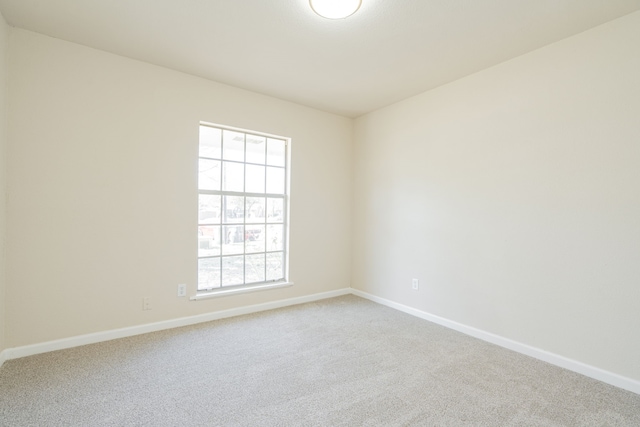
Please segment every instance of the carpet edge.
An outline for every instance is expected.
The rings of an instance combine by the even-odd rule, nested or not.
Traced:
[[[0,353],[0,367],[4,361],[39,354],[101,342],[169,329],[186,326],[232,317],[291,306],[351,294],[351,288],[343,288],[341,289],[297,297],[219,311],[133,326],[70,337],[51,341],[6,349]]]
[[[640,381],[630,378],[581,362],[544,350],[457,322],[420,310],[356,289],[351,288],[352,294],[431,322],[499,346],[516,352],[551,364],[634,393],[640,395]]]

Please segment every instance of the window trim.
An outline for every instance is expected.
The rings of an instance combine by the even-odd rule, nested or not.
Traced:
[[[279,279],[225,286],[214,288],[199,290],[198,265],[196,265],[196,294],[189,299],[198,300],[279,288],[292,286],[293,282],[289,281],[289,262],[290,210],[291,148],[291,138],[278,135],[261,132],[204,121],[200,121],[198,127],[204,126],[256,136],[281,140],[285,142],[285,162],[283,167],[285,176],[285,183],[284,194],[267,193],[265,187],[265,193],[222,191],[222,181],[220,190],[205,190],[196,185],[198,197],[202,194],[211,194],[223,196],[262,197],[266,199],[270,197],[282,199],[284,204],[282,224],[283,228],[283,250],[275,252],[283,252],[283,278]],[[247,165],[252,165],[257,163],[246,161],[246,135],[245,138],[245,161],[229,160],[229,162]],[[198,162],[202,159],[220,161],[221,168],[223,160],[221,152],[221,159],[197,156]],[[196,261],[207,257],[196,255]],[[274,251],[269,251],[265,247],[264,256]],[[222,262],[223,255],[222,251],[218,256]],[[265,164],[260,166],[269,167],[265,157]],[[265,227],[269,224],[265,215]],[[201,224],[198,218],[197,223],[199,228]],[[243,225],[247,226],[245,217]],[[200,140],[198,137],[198,151]],[[248,255],[244,251],[243,256]]]
[[[267,283],[262,282],[258,284],[246,285],[239,285],[223,288],[219,288],[215,290],[199,291],[195,295],[190,297],[190,300],[194,301],[214,298],[248,293],[281,288],[290,287],[294,285],[294,283],[289,281],[277,281],[279,282]]]

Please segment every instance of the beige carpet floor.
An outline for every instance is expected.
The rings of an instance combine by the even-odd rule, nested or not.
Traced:
[[[313,303],[7,361],[0,370],[0,426],[435,426],[640,426],[640,396],[484,342],[354,296],[346,296]]]

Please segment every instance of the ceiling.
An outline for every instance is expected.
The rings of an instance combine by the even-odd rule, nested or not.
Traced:
[[[640,9],[640,0],[365,0],[357,13],[344,20],[328,20],[313,14],[307,0],[0,0],[0,11],[10,25],[62,39],[349,117],[355,117],[470,74]]]

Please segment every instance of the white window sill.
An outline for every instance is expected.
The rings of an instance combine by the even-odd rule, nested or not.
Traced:
[[[294,282],[275,282],[277,283],[272,283],[260,285],[227,289],[222,289],[211,291],[198,293],[189,299],[193,301],[220,297],[247,293],[265,290],[288,287],[293,286]]]

